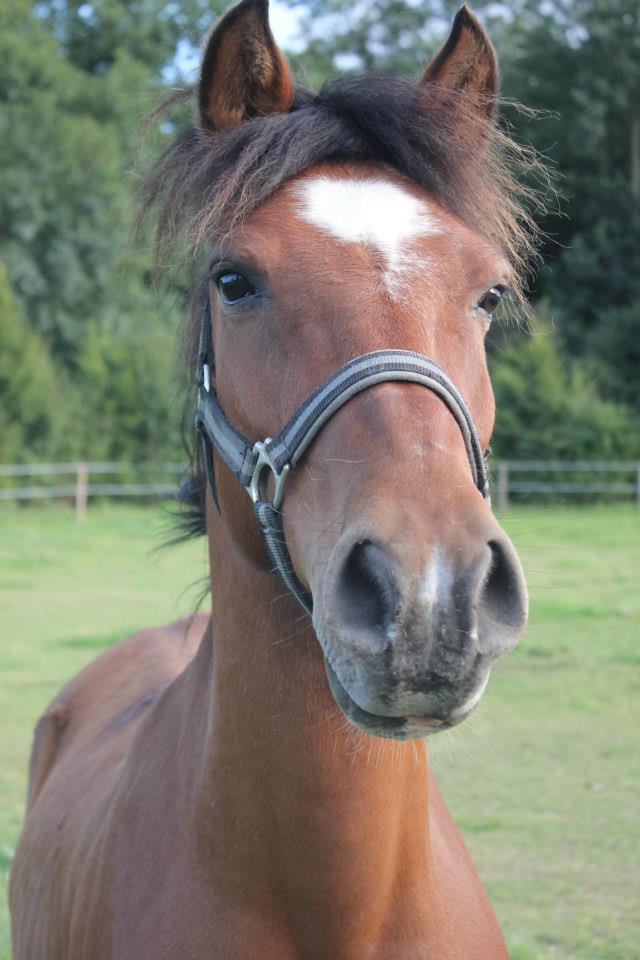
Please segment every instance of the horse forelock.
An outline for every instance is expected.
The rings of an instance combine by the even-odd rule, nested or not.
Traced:
[[[317,94],[298,85],[290,112],[250,118],[230,129],[211,132],[192,125],[183,130],[151,171],[141,189],[141,216],[157,209],[156,248],[159,252],[182,243],[192,255],[252,213],[288,180],[312,166],[327,161],[369,161],[391,167],[423,188],[442,206],[502,249],[520,275],[524,270],[535,241],[535,227],[526,208],[532,193],[522,184],[524,171],[531,174],[534,157],[504,134],[496,122],[470,108],[462,94],[392,76],[365,75],[329,81]]]

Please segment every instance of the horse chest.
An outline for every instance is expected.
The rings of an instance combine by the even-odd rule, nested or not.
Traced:
[[[232,898],[221,895],[215,883],[188,858],[162,845],[139,865],[135,875],[125,869],[119,878],[104,876],[106,886],[97,902],[99,915],[86,914],[86,932],[79,941],[80,949],[64,960],[86,960],[86,936],[108,923],[107,950],[91,952],[91,960],[173,960],[184,957],[193,960],[325,960],[507,960],[508,956],[499,926],[470,859],[460,860],[457,837],[449,834],[449,824],[443,823],[438,845],[442,854],[423,896],[424,908],[413,902],[409,892],[401,897],[410,903],[410,909],[401,908],[373,937],[345,935],[351,923],[337,902],[327,911],[327,904],[284,903],[275,897],[256,904],[251,896]],[[372,897],[371,916],[379,910]],[[296,912],[294,925],[289,919]],[[122,850],[126,862],[126,843]]]

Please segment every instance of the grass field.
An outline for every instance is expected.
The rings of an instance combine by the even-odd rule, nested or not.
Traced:
[[[638,837],[640,818],[640,513],[627,506],[589,509],[513,509],[504,520],[523,558],[531,593],[531,624],[519,647],[498,665],[488,692],[474,717],[460,728],[432,740],[431,759],[451,808],[466,837],[507,936],[513,960],[635,960],[640,957],[640,872]],[[14,510],[0,513],[0,743],[0,864],[4,885],[20,825],[31,731],[38,715],[61,684],[101,649],[139,627],[170,620],[193,609],[206,568],[203,542],[155,552],[167,521],[154,509],[121,506],[90,509],[85,525],[77,525],[68,509]],[[0,959],[10,960],[8,915],[3,903],[0,915]]]

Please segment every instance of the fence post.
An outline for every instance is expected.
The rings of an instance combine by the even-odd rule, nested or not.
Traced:
[[[638,509],[640,509],[640,461],[637,465],[636,476],[636,500]]]
[[[498,509],[502,512],[506,512],[509,505],[509,462],[501,459],[498,463]]]
[[[88,492],[88,467],[87,463],[83,462],[77,464],[75,496],[75,512],[76,520],[80,522],[85,519],[87,506]]]

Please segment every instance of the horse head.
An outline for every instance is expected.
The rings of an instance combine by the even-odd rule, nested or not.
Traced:
[[[411,351],[433,362],[463,398],[482,452],[488,450],[495,414],[484,343],[494,310],[517,284],[523,232],[504,168],[492,150],[500,136],[493,119],[498,69],[493,48],[479,22],[463,7],[444,46],[417,82],[370,77],[334,82],[317,94],[295,86],[270,31],[265,0],[244,0],[217,23],[205,48],[199,90],[200,121],[191,141],[193,164],[185,178],[208,196],[199,213],[198,231],[208,244],[208,276],[200,291],[208,305],[205,334],[212,347],[215,396],[233,428],[252,440],[274,435],[320,383],[352,359],[381,350]],[[516,553],[475,480],[461,426],[441,396],[417,383],[384,381],[350,399],[326,422],[287,481],[281,527],[296,580],[311,599],[314,626],[334,698],[352,723],[376,735],[397,738],[420,736],[460,723],[480,700],[496,658],[515,645],[527,616],[526,586]],[[221,516],[249,561],[269,567],[248,498],[218,455],[211,469]],[[184,185],[174,184],[174,199],[189,197]]]

